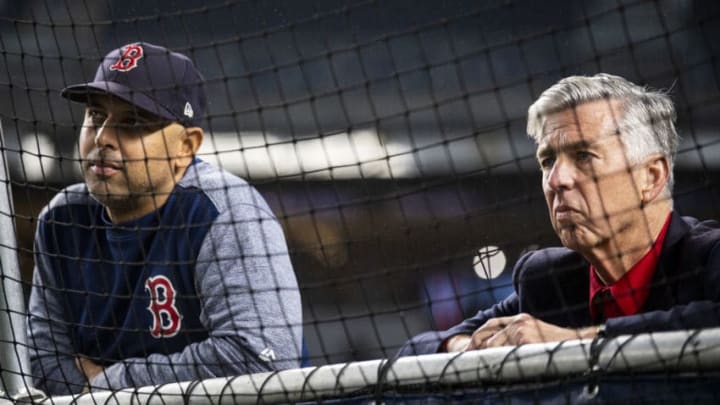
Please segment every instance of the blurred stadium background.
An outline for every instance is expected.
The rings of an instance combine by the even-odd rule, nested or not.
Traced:
[[[283,224],[302,291],[307,343],[313,365],[390,357],[409,336],[427,329],[446,327],[509,294],[511,266],[523,250],[557,243],[547,218],[531,141],[525,135],[526,109],[540,92],[565,75],[607,72],[671,92],[678,108],[682,143],[677,163],[676,208],[683,214],[720,219],[720,3],[713,0],[464,1],[460,0],[325,1],[259,1],[121,0],[94,1],[0,0],[0,108],[11,175],[23,278],[29,282],[32,269],[32,238],[39,209],[63,186],[80,180],[76,159],[81,110],[58,95],[65,85],[90,79],[100,58],[110,49],[138,40],[162,44],[191,56],[206,76],[210,103],[205,127],[208,134],[200,156],[244,177],[259,188]]]

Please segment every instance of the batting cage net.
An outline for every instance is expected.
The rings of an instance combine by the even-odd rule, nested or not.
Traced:
[[[0,1],[0,111],[2,138],[0,353],[2,398],[67,403],[401,402],[716,402],[720,353],[719,266],[717,224],[693,222],[720,218],[720,8],[715,1],[614,0],[390,1],[64,1]],[[602,175],[613,161],[595,163],[584,184],[559,168],[571,143],[573,168],[598,157],[583,131],[547,124],[567,111],[585,117],[575,102],[540,117],[545,128],[560,128],[564,142],[528,137],[528,109],[545,90],[566,76],[618,75],[654,94],[667,95],[675,108],[680,139],[673,165],[666,154],[648,164],[648,185],[674,171],[674,188],[647,208],[645,189],[625,194]],[[678,248],[657,250],[647,281],[632,286],[644,297],[631,316],[590,305],[593,288],[588,251],[564,237],[561,217],[579,206],[555,212],[553,196],[576,191],[589,208],[593,194],[604,210],[591,220],[609,224],[612,241],[627,229],[613,218],[673,206],[667,223],[644,222],[638,234],[654,233],[640,250],[647,253],[660,229],[667,247],[683,236]],[[454,351],[444,331],[483,311],[507,336],[507,343],[485,349],[489,338],[474,340],[480,350]],[[524,331],[511,333],[495,315],[523,313],[578,334],[524,345],[512,340],[536,324],[520,316]],[[673,114],[655,116],[648,100],[649,118],[627,125],[652,129]],[[609,117],[628,112],[612,103],[618,96],[603,92]],[[623,155],[625,176],[640,176],[633,159]],[[614,255],[638,257],[629,245],[614,244]],[[586,255],[547,249],[563,244]],[[512,271],[534,265],[543,274]],[[626,133],[625,120],[613,128]],[[461,333],[467,337],[484,321]]]

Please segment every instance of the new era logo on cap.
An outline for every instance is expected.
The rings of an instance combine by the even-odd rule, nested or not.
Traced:
[[[204,79],[191,60],[185,55],[171,51],[163,47],[143,42],[123,46],[107,54],[98,68],[93,81],[66,87],[61,94],[71,100],[86,103],[90,94],[110,94],[154,115],[189,126],[199,126],[206,109],[206,96],[204,90]]]

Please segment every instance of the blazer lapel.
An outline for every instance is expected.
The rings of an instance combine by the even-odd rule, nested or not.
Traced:
[[[643,307],[642,312],[667,309],[675,305],[677,298],[673,287],[674,283],[672,280],[677,280],[677,273],[682,270],[679,264],[681,242],[690,230],[690,226],[684,221],[680,215],[672,212],[671,220],[663,246],[658,265],[653,275],[647,300]]]

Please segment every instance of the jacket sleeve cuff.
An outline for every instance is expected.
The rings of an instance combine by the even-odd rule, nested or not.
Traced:
[[[125,377],[126,371],[125,365],[118,363],[104,369],[103,371],[94,377],[90,384],[90,391],[101,390],[115,390],[130,386],[128,385]]]

